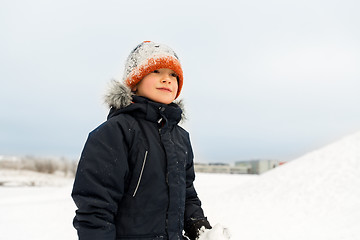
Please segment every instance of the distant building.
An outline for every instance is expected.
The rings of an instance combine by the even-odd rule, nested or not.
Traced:
[[[196,172],[216,173],[220,173],[237,174],[247,174],[249,170],[248,171],[249,166],[231,166],[228,164],[218,164],[220,163],[212,164],[207,164],[195,163],[194,167]]]
[[[252,174],[261,174],[271,169],[275,168],[279,166],[279,161],[275,160],[257,159],[254,160],[242,161],[235,162],[235,166],[246,166],[250,165],[249,172],[247,173]]]
[[[234,166],[228,165],[230,164],[220,163],[211,163],[207,164],[201,163],[195,163],[194,167],[196,172],[217,173],[240,174],[261,174],[282,164],[279,161],[275,160],[268,160],[258,159],[256,160],[241,161],[235,162]]]

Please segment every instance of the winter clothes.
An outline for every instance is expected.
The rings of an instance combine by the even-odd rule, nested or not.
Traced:
[[[173,70],[177,74],[178,80],[178,90],[176,98],[180,95],[183,83],[183,73],[181,65],[178,57],[174,51],[166,45],[152,42],[150,41],[144,41],[135,48],[130,54],[127,60],[125,65],[125,69],[123,78],[123,82],[132,89],[139,82],[147,75],[155,70],[163,68],[167,68]]]
[[[182,235],[183,231],[194,240],[195,233],[202,225],[211,228],[204,215],[201,204],[193,185],[194,177],[193,154],[188,133],[184,129],[177,125],[182,117],[182,110],[175,102],[168,105],[154,102],[144,97],[132,96],[130,90],[122,84],[115,82],[115,84],[105,99],[111,108],[107,121],[90,133],[82,153],[75,179],[72,196],[78,208],[74,221],[74,225],[78,232],[79,239],[93,240],[136,239],[146,240],[155,239],[168,239],[173,240],[183,239]]]

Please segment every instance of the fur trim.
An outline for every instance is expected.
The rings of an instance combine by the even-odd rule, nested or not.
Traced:
[[[183,99],[179,99],[181,100],[177,100],[172,103],[175,103],[177,106],[178,104],[178,106],[182,111],[180,123],[182,123],[186,121],[187,119],[185,110],[184,103]]]
[[[120,109],[126,107],[130,105],[132,101],[132,97],[133,93],[132,93],[130,88],[127,86],[118,81],[114,80],[113,79],[110,83],[109,88],[106,95],[104,96],[104,100],[105,102],[108,106],[110,108]]]

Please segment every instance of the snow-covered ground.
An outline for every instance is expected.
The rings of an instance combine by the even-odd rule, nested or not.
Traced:
[[[291,162],[259,176],[247,175],[197,174],[196,187],[209,220],[214,225],[218,223],[228,228],[234,240],[356,240],[360,240],[360,131],[316,151],[307,154]],[[55,187],[0,187],[0,238],[5,240],[30,239],[45,240],[76,239],[76,232],[72,227],[72,223],[75,207],[70,197],[72,180],[68,179],[63,181]]]

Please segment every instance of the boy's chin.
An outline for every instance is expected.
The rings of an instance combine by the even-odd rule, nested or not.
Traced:
[[[164,104],[168,104],[172,103],[175,99],[175,98],[167,96],[166,97],[162,97],[156,96],[158,97],[149,97],[149,99],[155,102],[161,103]]]
[[[153,101],[164,104],[169,104],[173,102],[174,100],[175,99],[171,100],[157,100],[159,101],[153,100]]]
[[[173,97],[158,97],[160,96],[152,97],[147,95],[143,95],[139,94],[141,95],[136,94],[136,95],[145,97],[152,101],[159,103],[165,104],[169,104],[173,102],[176,99]]]

